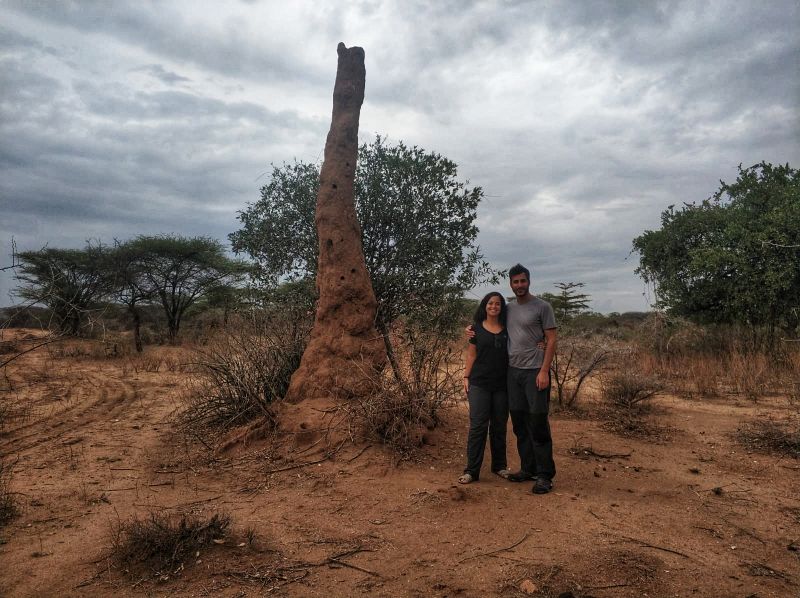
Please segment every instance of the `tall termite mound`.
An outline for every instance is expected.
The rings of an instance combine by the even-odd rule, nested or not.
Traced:
[[[333,96],[332,122],[326,142],[315,215],[319,244],[317,279],[319,298],[310,339],[298,369],[293,375],[287,395],[289,402],[298,402],[309,398],[362,396],[370,390],[370,377],[385,364],[386,356],[384,345],[374,326],[377,304],[364,259],[360,228],[356,215],[354,201],[354,180],[358,147],[358,126],[365,85],[364,50],[359,47],[346,48],[341,42],[337,48],[338,64]]]

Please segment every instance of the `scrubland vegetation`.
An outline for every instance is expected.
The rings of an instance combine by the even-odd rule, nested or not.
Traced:
[[[381,138],[362,150],[366,158],[358,183],[368,263],[379,303],[378,326],[390,359],[382,372],[365,372],[375,391],[314,413],[320,426],[289,428],[287,422],[296,415],[283,399],[306,344],[314,314],[314,240],[269,225],[268,217],[288,194],[297,204],[281,216],[307,227],[312,217],[315,173],[300,163],[276,168],[259,201],[241,214],[243,229],[230,237],[237,249],[254,260],[254,268],[224,256],[219,243],[206,239],[143,237],[111,247],[90,243],[83,251],[47,250],[22,254],[21,294],[30,304],[4,310],[0,354],[3,377],[0,407],[0,523],[21,543],[21,519],[42,506],[32,464],[71,479],[71,495],[51,495],[52,505],[68,499],[100,510],[128,492],[147,495],[149,503],[125,499],[123,515],[92,525],[105,568],[84,583],[92,587],[102,575],[116,589],[202,574],[200,553],[214,553],[226,566],[220,577],[285,589],[324,568],[353,570],[374,580],[382,575],[342,559],[375,550],[383,536],[362,530],[338,551],[313,561],[295,553],[292,563],[265,561],[266,549],[226,558],[217,550],[254,546],[255,531],[246,528],[257,510],[242,507],[253,495],[280,511],[265,497],[281,491],[284,503],[334,487],[340,475],[359,490],[349,520],[385,501],[390,511],[376,511],[366,522],[375,529],[394,512],[403,512],[402,525],[422,509],[437,509],[426,526],[450,519],[445,500],[452,500],[469,525],[486,524],[487,514],[462,489],[420,490],[422,475],[454,477],[461,465],[466,414],[461,389],[463,329],[476,305],[462,294],[478,281],[505,284],[474,246],[474,217],[481,190],[452,182],[456,166],[439,156],[403,146],[388,148]],[[561,282],[546,296],[558,313],[559,342],[552,372],[552,407],[556,433],[562,459],[593,460],[595,469],[583,479],[582,464],[568,463],[565,485],[585,484],[558,509],[577,508],[592,483],[603,484],[617,459],[616,476],[660,471],[653,455],[702,454],[698,463],[668,473],[692,491],[682,509],[706,509],[702,517],[718,516],[708,498],[754,502],[771,510],[775,529],[800,506],[773,503],[784,495],[739,496],[752,488],[728,488],[723,479],[751,467],[738,456],[770,455],[794,464],[800,456],[800,345],[797,341],[798,239],[780,225],[798,204],[796,171],[764,165],[742,170],[740,180],[701,205],[665,212],[662,231],[648,231],[633,243],[641,257],[640,274],[659,288],[657,311],[606,315],[591,312],[590,289],[580,282]],[[427,238],[415,230],[395,231],[390,224],[410,220],[425,207],[396,184],[387,203],[372,178],[397,161],[436,180],[425,187],[440,190],[445,211],[431,214]],[[763,561],[784,559],[775,542],[796,546],[797,539],[748,530],[756,557],[739,564],[752,577],[768,577],[775,593],[795,583],[793,576]],[[350,467],[369,449],[380,452],[397,472],[412,471],[402,497],[384,495],[372,502],[377,477],[392,486],[373,460],[363,473]],[[725,276],[715,282],[701,267],[732,271],[761,250],[760,263],[748,266],[746,282],[768,294],[755,298]],[[510,571],[515,593],[523,580],[539,579],[537,596],[555,595],[554,573],[531,568]],[[707,443],[688,437],[682,423],[696,417],[701,437],[721,412],[738,419]],[[635,467],[621,464],[633,454],[586,444],[585,435],[608,444],[638,447],[640,459]],[[302,518],[293,532],[306,551],[327,543],[324,532],[302,533]],[[40,537],[24,544],[30,558],[49,558],[56,549]],[[146,467],[150,478],[137,477],[134,486],[109,483],[117,473]],[[739,251],[743,209],[759,241]],[[102,483],[80,477],[87,468],[87,454],[106,468]],[[715,232],[697,245],[673,237],[707,225]],[[112,436],[137,467],[110,465],[123,458],[105,449]],[[625,502],[618,477],[595,496],[614,495],[612,507]],[[636,538],[636,544],[692,561],[686,552]],[[428,527],[391,540],[426,546]],[[694,526],[722,539],[724,525],[715,519]],[[587,511],[609,532],[605,519],[624,524],[595,505]],[[645,587],[639,578],[625,572],[626,597]],[[212,485],[219,496],[185,497],[183,493]],[[627,516],[657,518],[642,501]],[[453,546],[466,542],[463,525],[449,531]],[[560,587],[588,597],[577,582],[562,580]],[[709,477],[708,488],[685,480],[682,475]],[[123,436],[113,436],[124,411],[128,428]],[[662,579],[661,584],[680,594],[689,587]],[[454,569],[452,555],[443,559],[440,577]],[[643,566],[653,575],[665,565],[645,560]],[[762,269],[771,272],[766,288],[756,280]],[[133,448],[140,436],[152,455]],[[314,478],[311,467],[329,466],[324,475]],[[703,464],[714,462],[720,470],[705,474]],[[58,512],[35,522],[62,521]],[[506,506],[527,513],[520,501]],[[766,484],[783,484],[776,473]],[[102,438],[87,447],[86,436]],[[798,469],[776,461],[775,468]],[[294,514],[280,510],[284,522]]]

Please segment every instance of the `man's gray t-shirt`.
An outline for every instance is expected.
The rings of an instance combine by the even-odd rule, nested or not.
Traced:
[[[549,303],[537,297],[532,297],[528,302],[520,304],[514,298],[507,304],[507,328],[509,339],[509,366],[522,369],[537,369],[542,367],[544,351],[538,348],[536,344],[544,339],[544,330],[557,328],[553,310]]]

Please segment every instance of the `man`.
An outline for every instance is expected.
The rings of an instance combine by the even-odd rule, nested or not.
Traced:
[[[552,307],[546,302],[530,293],[530,271],[518,263],[509,270],[510,284],[516,300],[508,302],[507,327],[509,339],[508,396],[513,429],[521,462],[521,470],[510,475],[507,479],[517,482],[535,480],[532,490],[535,494],[545,494],[551,491],[555,470],[552,441],[549,424],[550,366],[555,352],[557,339],[555,318]]]

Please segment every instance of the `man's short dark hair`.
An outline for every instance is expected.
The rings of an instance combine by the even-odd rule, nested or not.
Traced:
[[[509,279],[524,273],[529,283],[531,279],[529,270],[522,265],[518,263],[509,269]]]

